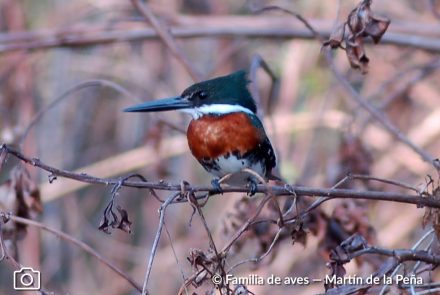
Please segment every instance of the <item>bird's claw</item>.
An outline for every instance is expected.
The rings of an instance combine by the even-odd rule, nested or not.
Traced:
[[[253,179],[249,179],[248,184],[249,189],[248,194],[251,197],[256,194],[258,187],[258,183]]]
[[[220,185],[219,179],[217,178],[215,178],[211,180],[211,184],[213,188],[214,193],[217,194],[223,194],[223,191]]]

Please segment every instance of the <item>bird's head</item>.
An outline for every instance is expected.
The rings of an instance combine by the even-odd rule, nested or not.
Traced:
[[[178,110],[189,113],[195,118],[208,114],[223,114],[242,111],[243,112],[255,114],[256,110],[255,102],[247,87],[249,82],[245,71],[238,71],[228,75],[197,83],[184,90],[180,96],[156,100],[147,102],[127,108],[123,111],[128,112],[154,112],[161,111]]]

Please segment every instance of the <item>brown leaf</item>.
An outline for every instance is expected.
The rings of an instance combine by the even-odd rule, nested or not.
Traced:
[[[131,228],[132,222],[129,221],[127,211],[119,206],[117,206],[117,209],[120,215],[121,219],[117,227],[118,228],[124,231],[124,232],[131,233]]]
[[[11,180],[7,180],[2,184],[0,186],[0,211],[7,212],[12,212],[12,213],[16,212],[17,208],[17,199],[15,191],[12,185],[12,181]]]
[[[98,229],[104,232],[104,233],[111,234],[110,228],[119,229],[127,233],[131,233],[131,226],[132,222],[129,221],[127,211],[119,206],[116,207],[117,213],[114,209],[114,199],[112,199],[106,207],[99,225]]]
[[[190,262],[191,266],[195,268],[195,272],[196,271],[198,270],[198,266],[203,266],[206,261],[208,260],[207,257],[203,251],[199,249],[192,248],[190,251],[189,257],[187,257],[188,261]]]
[[[347,21],[348,27],[349,25],[350,30],[354,36],[357,36],[363,33],[370,20],[371,11],[370,7],[371,1],[365,0],[363,0],[358,6],[351,11],[348,17]]]
[[[330,269],[330,273],[329,275],[330,277],[334,276],[338,277],[342,277],[346,274],[346,270],[345,269],[341,263],[334,261],[332,261],[327,264],[327,265]],[[324,285],[326,291],[331,288],[333,288],[337,286],[336,284],[332,283],[328,283],[326,279],[326,283]]]
[[[324,234],[320,238],[318,249],[319,254],[326,260],[330,255],[332,250],[336,248],[342,241],[349,237],[349,235],[338,222],[333,218],[329,218],[326,227]]]
[[[379,16],[372,16],[370,21],[366,26],[364,34],[371,37],[373,40],[375,44],[379,43],[382,37],[385,33],[387,30],[390,23],[390,20]]]
[[[18,204],[17,195],[11,180],[8,180],[1,185],[0,186],[0,211],[7,213],[17,214],[18,208]],[[1,228],[3,236],[6,240],[10,239],[16,234],[17,228],[17,224],[13,222],[8,222],[9,220],[4,215],[1,222],[3,223]]]
[[[111,234],[110,227],[111,227],[110,222],[107,216],[107,215],[104,214],[100,222],[100,224],[98,228],[101,232],[102,231],[107,234]]]
[[[12,185],[16,191],[18,202],[19,202],[18,215],[26,218],[34,216],[38,213],[42,213],[43,209],[39,190],[37,184],[31,179],[29,174],[27,170],[20,166],[19,166],[12,172]]]
[[[306,246],[306,241],[307,234],[305,230],[304,231],[304,226],[302,222],[298,222],[294,227],[291,232],[292,244],[296,243],[297,242],[303,245],[304,246]]]
[[[328,220],[325,235],[322,236],[319,242],[319,253],[325,259],[335,251],[335,249],[341,248],[342,243],[347,240],[350,236],[357,235],[364,237],[367,241],[367,242],[372,244],[376,243],[376,234],[374,228],[370,225],[368,215],[368,207],[366,206],[364,201],[356,200],[342,200],[335,208],[331,216]],[[363,263],[362,257],[360,257],[355,260],[359,263]],[[373,263],[369,259],[368,263]],[[339,255],[343,255],[340,252]]]
[[[360,69],[363,74],[364,74],[368,71],[367,67],[369,62],[369,58],[366,56],[363,43],[363,38],[361,37],[357,37],[354,39],[352,39],[347,42],[346,43],[346,54],[352,68],[359,69]]]
[[[199,286],[213,274],[218,270],[219,262],[215,253],[211,252],[206,253],[199,249],[192,248],[187,258],[188,262],[189,261],[194,272],[200,274],[193,280],[193,284],[197,287]]]
[[[40,194],[37,186],[23,166],[19,165],[14,168],[11,172],[11,178],[0,185],[0,211],[26,218],[32,218],[34,217],[43,210],[40,197]],[[13,249],[17,248],[16,242],[25,236],[26,232],[26,225],[5,220],[4,219],[1,228],[6,247],[10,250],[9,254],[13,256],[18,253]]]
[[[327,264],[331,271],[330,276],[342,277],[347,273],[343,265],[351,261],[350,254],[356,251],[358,251],[366,248],[368,245],[365,239],[359,234],[356,234],[351,236],[345,240],[330,253],[330,260]],[[332,283],[328,284],[324,284],[326,289],[337,287],[339,285]]]
[[[333,49],[338,48],[344,49],[343,44],[344,42],[347,57],[352,68],[359,69],[365,74],[367,71],[367,67],[369,60],[365,52],[364,45],[364,38],[371,37],[376,44],[379,42],[386,31],[390,23],[390,20],[386,18],[374,15],[370,8],[372,0],[362,0],[349,14],[344,24],[340,25],[337,29],[333,31],[329,39],[322,46],[329,46]],[[344,30],[347,26],[347,32]]]

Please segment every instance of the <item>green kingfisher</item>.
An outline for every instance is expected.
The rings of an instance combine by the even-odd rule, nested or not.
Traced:
[[[250,189],[249,193],[253,196],[257,187],[257,179],[249,173],[239,172],[245,168],[249,168],[267,179],[278,179],[272,175],[272,170],[276,165],[276,157],[270,141],[267,136],[262,123],[256,114],[257,108],[254,100],[247,86],[249,82],[245,71],[241,70],[228,75],[197,83],[184,90],[180,96],[152,101],[126,108],[124,112],[151,112],[177,110],[190,114],[192,119],[187,130],[187,136],[188,144],[192,154],[204,168],[215,177],[211,182],[216,192],[222,192],[219,182],[220,178],[228,174],[233,174],[227,183],[232,184],[240,184],[247,183]]]

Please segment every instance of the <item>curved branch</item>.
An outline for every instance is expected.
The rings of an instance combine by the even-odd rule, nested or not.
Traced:
[[[114,82],[102,79],[92,80],[81,83],[71,88],[64,93],[53,101],[47,106],[38,112],[33,118],[23,133],[19,141],[20,149],[22,147],[26,138],[30,131],[46,113],[57,105],[62,101],[77,91],[90,87],[103,86],[107,86],[128,97],[133,97],[128,90],[119,85]]]
[[[147,3],[143,3],[142,1],[138,0],[131,0],[133,5],[144,17],[154,28],[160,38],[165,44],[171,52],[182,64],[195,82],[201,81],[201,77],[194,67],[189,61],[188,59],[181,51],[173,38],[173,35],[166,30],[162,26],[157,18],[151,10]]]

